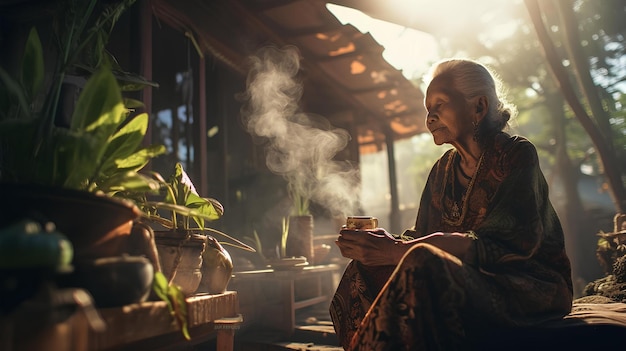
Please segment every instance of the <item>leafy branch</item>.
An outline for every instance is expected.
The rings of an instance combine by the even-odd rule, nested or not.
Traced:
[[[177,323],[182,333],[186,340],[190,340],[190,336],[188,328],[188,310],[185,296],[177,286],[169,284],[162,272],[155,272],[153,283],[153,290],[157,296],[167,303],[170,313]]]
[[[154,179],[158,182],[165,193],[162,201],[143,201],[138,203],[139,208],[143,211],[143,217],[172,230],[182,229],[186,230],[195,229],[216,234],[231,242],[220,242],[220,244],[236,247],[251,252],[255,252],[254,248],[227,234],[213,228],[206,227],[204,222],[218,220],[224,214],[224,209],[220,202],[212,198],[206,198],[199,196],[192,182],[180,163],[176,163],[174,172],[167,181],[157,172],[152,173]],[[159,215],[159,209],[170,212],[169,218]],[[194,222],[196,226],[192,226]]]

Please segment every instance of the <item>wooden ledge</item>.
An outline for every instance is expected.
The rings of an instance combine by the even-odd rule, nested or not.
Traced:
[[[99,333],[90,331],[89,340],[89,350],[102,350],[114,348],[127,344],[168,334],[175,333],[180,334],[180,339],[185,340],[175,320],[164,301],[154,301],[114,308],[100,309],[98,310],[107,327],[105,331]],[[195,295],[187,299],[189,328],[192,339],[194,338],[194,331],[207,328],[194,328],[210,324],[212,330],[216,321],[239,316],[239,308],[236,291],[229,291],[222,294],[212,295]],[[207,333],[203,330],[202,334]]]

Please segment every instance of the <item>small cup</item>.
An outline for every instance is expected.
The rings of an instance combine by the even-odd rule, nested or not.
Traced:
[[[353,229],[361,230],[374,229],[378,227],[378,220],[376,217],[368,216],[348,216],[346,220],[346,225],[347,229]]]

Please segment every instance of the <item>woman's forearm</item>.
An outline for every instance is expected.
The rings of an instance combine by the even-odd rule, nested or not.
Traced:
[[[402,242],[405,250],[398,250],[398,252],[404,251],[405,254],[413,245],[420,243],[428,243],[461,259],[465,256],[470,248],[472,243],[475,239],[474,236],[467,233],[457,233],[459,232],[449,233],[437,232],[426,236],[411,240]]]

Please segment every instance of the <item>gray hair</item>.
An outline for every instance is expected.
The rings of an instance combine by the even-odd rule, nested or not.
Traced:
[[[428,85],[434,78],[441,76],[445,76],[450,78],[454,87],[468,100],[480,96],[486,96],[488,103],[488,111],[484,118],[478,126],[478,136],[479,140],[484,141],[486,136],[494,134],[506,128],[510,119],[515,117],[517,113],[517,109],[515,105],[507,101],[503,85],[497,74],[484,65],[472,60],[466,59],[447,59],[434,64],[424,78],[424,82]]]

